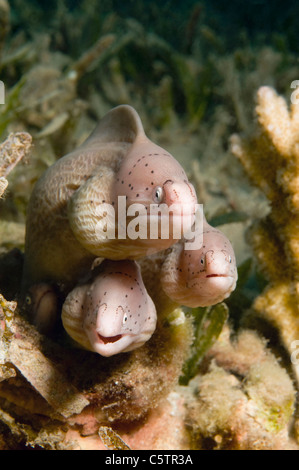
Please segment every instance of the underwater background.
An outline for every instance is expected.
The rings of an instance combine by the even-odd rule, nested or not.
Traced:
[[[0,448],[95,448],[102,445],[88,438],[98,436],[108,445],[107,433],[116,431],[131,448],[176,449],[299,449],[299,428],[297,398],[299,371],[295,343],[299,338],[299,200],[298,114],[291,98],[299,78],[299,2],[222,0],[206,1],[130,1],[110,0],[66,1],[0,0],[0,78],[5,88],[5,103],[0,104],[0,142],[5,142],[10,133],[27,132],[33,137],[30,151],[8,175],[5,171],[5,148],[0,146],[0,177],[7,177],[8,188],[0,200],[0,311],[0,319],[7,321],[20,287],[24,247],[26,211],[32,189],[39,176],[59,158],[74,149],[86,139],[99,120],[114,106],[125,103],[134,107],[140,115],[147,135],[178,158],[193,183],[209,223],[219,226],[232,242],[237,258],[239,281],[235,292],[219,307],[188,312],[192,325],[177,326],[170,332],[168,349],[161,347],[164,331],[149,350],[151,358],[156,347],[158,357],[149,365],[143,353],[134,353],[129,367],[123,358],[118,365],[111,359],[105,377],[96,382],[90,377],[68,375],[68,380],[93,403],[100,402],[102,411],[82,412],[81,421],[62,413],[62,420],[54,405],[23,371],[27,385],[21,384],[22,373],[15,362],[16,373],[7,372],[11,360],[0,355]],[[124,382],[121,391],[110,388],[113,381],[129,374],[131,382]],[[43,348],[35,334],[26,330],[29,337],[38,355]],[[154,382],[166,375],[170,379],[153,394]],[[134,376],[141,388],[137,399],[126,390],[136,387]],[[65,354],[59,350],[48,357],[57,364]],[[169,437],[163,429],[172,426],[178,431]],[[146,422],[145,417],[151,408],[159,411]],[[63,375],[69,366],[67,361],[59,370]],[[114,414],[110,414],[111,402],[117,403]],[[19,396],[18,387],[23,390],[27,401]],[[110,427],[99,433],[99,424]],[[141,380],[147,374],[147,385]]]

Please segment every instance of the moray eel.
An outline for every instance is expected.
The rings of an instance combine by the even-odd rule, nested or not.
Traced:
[[[208,224],[204,217],[203,223],[202,244],[201,248],[194,250],[186,250],[184,238],[164,252],[155,254],[141,260],[140,263],[144,282],[149,293],[154,300],[158,310],[163,310],[168,304],[173,308],[176,304],[194,308],[208,306],[216,304],[227,298],[235,288],[238,276],[235,256],[233,248],[227,237],[219,230]]]
[[[139,266],[135,261],[105,261],[100,266],[101,271],[93,280],[74,288],[67,297],[62,310],[62,320],[65,329],[72,338],[84,348],[97,352],[102,355],[107,356],[131,350],[140,346],[152,336],[156,326],[156,309],[162,314],[180,305],[194,308],[212,305],[223,301],[235,289],[237,278],[236,260],[231,243],[221,231],[211,227],[204,218],[201,248],[194,250],[186,249],[184,238],[167,250],[147,257],[139,261],[142,271],[142,278]]]
[[[144,286],[139,267],[135,261],[126,260],[122,261],[104,261],[100,267],[100,272],[91,281],[76,287],[69,293],[63,305],[62,312],[62,318],[63,326],[72,339],[84,348],[95,352],[103,356],[111,356],[123,352],[127,352],[143,345],[151,336],[155,330],[157,317],[155,307]]]
[[[139,115],[131,106],[121,105],[111,110],[100,122],[88,139],[77,149],[60,159],[48,169],[35,185],[30,200],[27,212],[24,267],[20,302],[37,325],[43,324],[46,331],[48,311],[53,315],[54,307],[49,301],[53,296],[49,295],[55,285],[66,295],[89,270],[95,257],[99,257],[117,260],[126,259],[135,259],[167,248],[180,239],[180,235],[175,235],[184,227],[185,219],[191,220],[197,201],[195,192],[180,164],[166,151],[153,143],[146,137]],[[152,222],[152,216],[148,208],[151,204],[162,205],[174,205],[175,209],[171,218],[173,229],[167,238],[146,236],[146,239],[118,235],[119,228],[126,229],[119,222],[120,209],[118,204],[120,195],[125,200],[125,211],[134,204],[139,203],[144,207],[143,222]],[[111,226],[114,213],[115,238],[107,235],[107,227]],[[41,295],[41,290],[47,292],[47,302]],[[132,217],[124,222],[131,223]],[[108,206],[110,210],[100,211]],[[106,225],[102,223],[106,216]]]

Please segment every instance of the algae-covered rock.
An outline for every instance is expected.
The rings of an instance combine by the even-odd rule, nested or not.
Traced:
[[[230,333],[226,327],[219,339],[210,350],[207,355],[211,361],[207,370],[193,380],[194,395],[188,402],[188,416],[191,421],[191,436],[195,448],[254,450],[263,449],[297,449],[296,444],[289,435],[289,428],[296,401],[296,392],[292,382],[287,372],[278,362],[274,355],[267,349],[265,341],[254,332],[246,329],[233,340],[229,339]]]

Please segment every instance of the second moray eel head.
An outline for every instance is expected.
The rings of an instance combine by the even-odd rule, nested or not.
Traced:
[[[183,305],[190,307],[203,307],[216,304],[227,298],[235,288],[238,276],[235,256],[233,248],[230,242],[224,234],[219,230],[214,228],[204,221],[203,232],[203,243],[201,248],[196,250],[185,250],[183,242],[179,243],[173,247],[162,268],[161,277],[162,286],[167,295],[172,299]]]
[[[78,286],[68,296],[63,306],[62,319],[65,329],[71,337],[85,348],[93,351],[103,356],[110,356],[122,352],[127,352],[144,344],[152,335],[156,327],[156,309],[144,286],[139,267],[135,261],[123,260],[125,261],[105,261],[99,274],[88,285]]]

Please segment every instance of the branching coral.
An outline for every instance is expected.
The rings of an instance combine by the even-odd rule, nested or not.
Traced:
[[[242,140],[239,136],[232,136],[232,151],[241,161],[246,171],[252,180],[264,193],[270,202],[270,212],[266,218],[256,223],[250,232],[249,237],[254,249],[261,268],[270,282],[266,289],[256,300],[254,304],[254,309],[260,316],[269,321],[277,328],[286,349],[291,353],[293,342],[299,339],[299,181],[299,105],[293,103],[289,111],[285,100],[269,87],[261,87],[258,92],[257,99],[258,133]],[[296,375],[299,380],[299,364],[294,364]]]
[[[18,162],[23,159],[28,152],[31,145],[32,138],[28,133],[22,132],[14,134],[10,134],[8,138],[0,146],[0,197],[2,196],[8,184],[6,177]]]
[[[0,146],[0,200],[3,195],[8,185],[7,176],[15,166],[19,162],[23,159],[28,152],[31,146],[32,139],[31,135],[25,132],[20,132],[13,134],[12,132],[5,141]],[[0,238],[1,244],[5,244],[12,245],[12,241],[17,243],[24,240],[24,227],[20,224],[9,221],[0,220]],[[9,275],[5,275],[6,281]],[[0,272],[0,282],[2,277]]]

